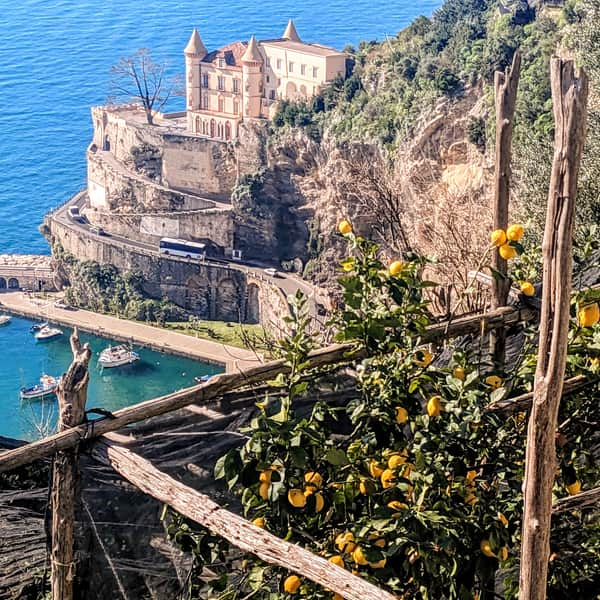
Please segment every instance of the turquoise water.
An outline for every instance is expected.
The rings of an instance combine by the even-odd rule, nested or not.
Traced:
[[[22,318],[14,317],[8,325],[0,327],[0,431],[0,435],[30,440],[39,437],[40,429],[46,433],[55,426],[57,401],[53,399],[22,401],[18,398],[21,386],[36,384],[43,372],[56,376],[65,372],[71,362],[72,356],[69,342],[70,328],[62,327],[64,335],[56,340],[38,344],[29,330],[34,321]],[[172,392],[194,384],[194,377],[222,372],[223,368],[188,359],[163,354],[143,348],[134,347],[140,355],[140,361],[130,366],[102,370],[97,364],[98,353],[110,344],[109,340],[81,333],[82,342],[89,342],[92,350],[87,408],[99,407],[112,411],[125,406]]]
[[[346,44],[393,35],[420,14],[430,15],[441,4],[441,0],[410,1],[406,0],[306,0],[300,3],[294,0],[263,0],[259,2],[224,0],[209,3],[204,0],[55,0],[24,0],[16,1],[0,0],[0,252],[23,252],[46,253],[49,249],[37,229],[45,213],[85,186],[85,150],[91,135],[89,107],[107,101],[109,68],[120,58],[142,47],[150,48],[156,58],[169,61],[172,73],[182,74],[184,67],[182,51],[194,26],[198,26],[205,44],[210,50],[237,39],[247,40],[252,33],[264,38],[281,36],[288,18],[294,17],[301,38],[343,48]],[[179,110],[184,99],[178,97],[169,108]]]

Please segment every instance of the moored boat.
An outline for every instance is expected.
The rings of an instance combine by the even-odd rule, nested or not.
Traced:
[[[8,315],[0,315],[0,326],[6,325],[10,322],[12,317]]]
[[[201,375],[203,376],[198,376],[194,377],[194,381],[197,383],[204,383],[208,382],[211,376],[209,375]]]
[[[112,368],[131,364],[139,360],[139,356],[130,346],[123,344],[124,345],[111,346],[101,351],[99,356],[98,363],[105,368]]]
[[[44,341],[49,341],[55,339],[59,337],[63,334],[63,331],[57,328],[52,327],[45,325],[38,330],[34,335],[37,341],[43,342]]]
[[[52,396],[55,396],[60,379],[46,374],[42,374],[39,384],[29,387],[23,387],[20,391],[20,396],[21,400],[28,400]]]
[[[44,328],[44,327],[48,327],[48,322],[39,322],[41,323],[36,323],[31,326],[30,328],[30,332],[33,333],[37,332]]]

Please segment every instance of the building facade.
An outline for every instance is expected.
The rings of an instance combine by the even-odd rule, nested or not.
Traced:
[[[214,139],[229,140],[236,138],[239,124],[244,118],[270,118],[273,104],[278,100],[309,98],[319,93],[322,88],[339,76],[346,76],[346,54],[319,44],[302,42],[291,19],[290,20],[282,37],[258,41],[253,35],[249,42],[235,42],[209,53],[195,28],[184,51],[186,66],[186,109],[188,130],[192,133]]]

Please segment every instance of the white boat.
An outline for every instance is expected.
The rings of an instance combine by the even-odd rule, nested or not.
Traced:
[[[34,323],[30,328],[30,332],[33,333],[39,331],[45,327],[49,327],[47,322],[42,322],[40,323]]]
[[[57,328],[52,327],[45,325],[38,330],[34,335],[35,339],[40,342],[47,341],[60,337],[63,333],[63,331]]]
[[[12,317],[8,315],[0,315],[0,326],[6,325],[11,321]]]
[[[111,346],[101,351],[99,357],[98,361],[101,366],[105,368],[112,368],[127,365],[136,362],[140,358],[138,354],[132,350],[130,346],[123,344],[124,345]]]
[[[30,387],[23,387],[20,391],[20,396],[21,400],[27,400],[46,397],[55,395],[60,379],[43,373],[40,379],[40,383]]]

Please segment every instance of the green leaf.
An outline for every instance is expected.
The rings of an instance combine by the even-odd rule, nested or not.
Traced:
[[[340,449],[332,448],[326,453],[325,458],[331,465],[337,466],[341,466],[349,464],[349,461],[345,452]]]

